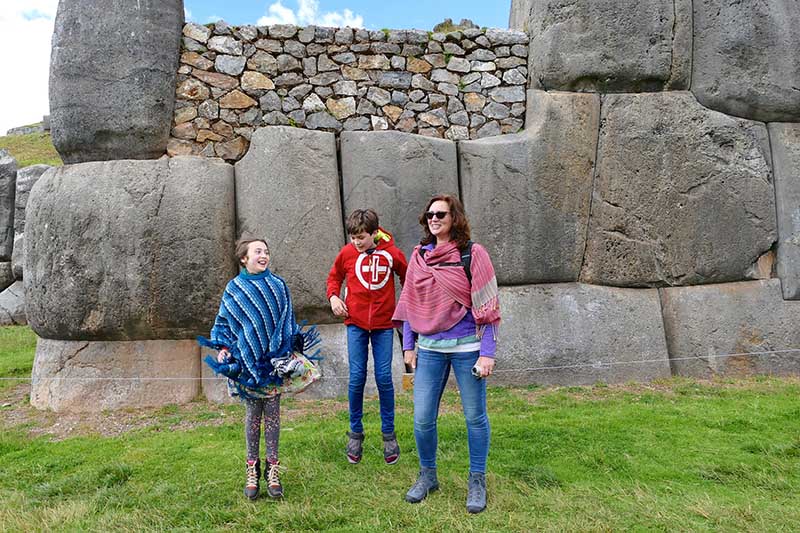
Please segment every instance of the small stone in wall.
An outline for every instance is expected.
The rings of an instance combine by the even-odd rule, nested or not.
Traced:
[[[379,131],[380,130],[388,130],[389,125],[385,117],[375,116],[374,115],[370,117],[373,130]]]
[[[247,71],[243,73],[241,80],[241,86],[245,91],[254,90],[271,90],[275,88],[274,82],[261,73],[253,71]]]
[[[234,109],[245,109],[257,105],[256,101],[250,97],[238,90],[233,90],[220,99],[219,104],[221,108]]]
[[[211,35],[211,30],[204,26],[192,22],[185,24],[182,31],[183,35],[196,41],[202,43],[206,43]]]
[[[215,68],[218,72],[234,76],[240,75],[244,69],[248,58],[242,56],[222,55],[218,55],[215,60]]]
[[[337,120],[327,112],[323,111],[323,112],[314,113],[306,117],[306,127],[313,130],[322,129],[333,130],[338,132],[342,130],[342,123]]]
[[[181,124],[192,120],[197,117],[198,113],[197,108],[193,107],[184,107],[176,111],[174,116],[174,120],[176,124]]]
[[[166,150],[168,155],[172,157],[184,155],[191,155],[193,149],[194,143],[188,141],[182,140],[175,138],[170,138],[167,144]]]
[[[325,105],[317,94],[311,93],[303,102],[302,106],[303,110],[307,113],[314,113],[323,111],[326,109]]]
[[[176,95],[180,98],[191,100],[205,100],[210,96],[210,92],[207,86],[195,79],[190,78],[181,83],[177,88]]]
[[[195,52],[188,51],[184,51],[181,56],[181,63],[203,70],[209,70],[215,64],[210,60]]]
[[[499,135],[501,132],[500,124],[496,121],[488,122],[477,130],[477,137],[480,138],[491,136]]]
[[[226,91],[235,88],[239,86],[238,78],[217,72],[209,72],[201,70],[195,70],[193,73],[194,77],[213,87],[225,90]]]
[[[347,98],[337,99],[331,98],[326,101],[326,106],[331,113],[337,120],[342,120],[356,113],[356,106],[355,99],[351,97],[345,97]]]
[[[215,149],[217,156],[227,160],[237,160],[241,158],[247,150],[249,143],[242,137],[237,137],[230,141],[219,143],[216,144]]]
[[[469,140],[469,129],[463,126],[455,125],[449,128],[445,133],[445,138],[455,141],[460,140]]]

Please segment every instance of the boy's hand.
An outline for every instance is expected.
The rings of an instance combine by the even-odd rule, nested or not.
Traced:
[[[332,311],[336,316],[347,317],[348,315],[348,311],[347,307],[343,301],[337,296],[333,295],[330,299],[330,303]]]
[[[227,348],[223,348],[218,352],[217,361],[220,363],[224,363],[230,356],[230,354]]]
[[[404,358],[404,363],[414,369],[416,368],[417,355],[414,350],[406,350],[403,352]]]

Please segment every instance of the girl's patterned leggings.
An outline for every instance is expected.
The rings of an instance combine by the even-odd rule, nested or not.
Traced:
[[[259,456],[260,432],[262,417],[264,421],[264,437],[267,462],[274,463],[278,461],[278,450],[280,426],[280,394],[262,399],[245,399],[245,434],[248,460],[257,460]]]

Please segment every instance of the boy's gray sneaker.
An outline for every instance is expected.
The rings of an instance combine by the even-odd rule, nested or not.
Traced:
[[[395,432],[383,433],[384,451],[384,459],[387,464],[395,464],[399,460],[400,450],[399,444],[398,444]]]
[[[466,502],[467,511],[474,514],[479,513],[485,509],[487,497],[485,477],[485,473],[474,472],[470,472],[468,482],[468,490]]]
[[[346,450],[348,460],[352,465],[360,462],[362,455],[362,450],[364,437],[364,433],[347,432],[349,438]]]
[[[425,499],[429,493],[435,491],[440,487],[437,479],[436,468],[421,467],[418,479],[406,494],[405,499],[408,503],[418,503]]]

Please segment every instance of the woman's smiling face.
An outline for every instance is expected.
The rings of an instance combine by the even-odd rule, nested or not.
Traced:
[[[431,204],[427,211],[428,215],[426,215],[428,218],[427,222],[429,231],[436,238],[437,243],[448,242],[450,239],[450,233],[452,226],[452,217],[449,205],[446,201],[438,200]],[[445,213],[444,217],[440,219],[437,215],[442,215],[440,214]],[[433,212],[433,216],[429,215]]]

